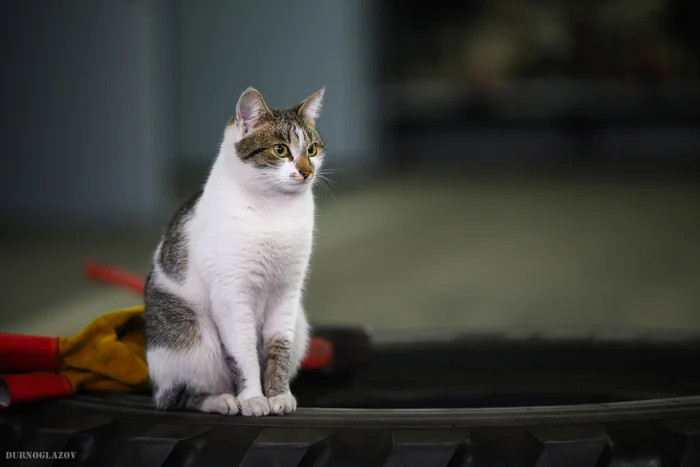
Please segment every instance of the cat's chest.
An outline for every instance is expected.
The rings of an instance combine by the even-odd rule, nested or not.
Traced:
[[[274,281],[290,278],[303,273],[307,266],[311,251],[313,232],[313,207],[303,204],[274,211],[257,209],[251,206],[236,204],[212,204],[202,211],[197,223],[201,226],[201,235],[197,236],[196,248],[202,260],[203,267],[215,274],[234,275],[253,279],[257,278]]]
[[[266,289],[271,289],[283,284],[296,283],[303,276],[309,261],[311,250],[311,230],[305,226],[281,225],[262,223],[248,230],[245,239],[236,238],[231,246],[237,272],[243,272],[242,276],[247,281]]]
[[[257,244],[271,252],[276,251],[282,252],[291,248],[303,246],[311,236],[312,226],[300,219],[291,218],[270,220],[266,219],[254,219],[244,225],[240,226],[240,230],[251,244]]]
[[[264,265],[283,267],[292,265],[310,254],[313,231],[313,219],[303,213],[282,213],[274,216],[264,215],[247,208],[246,211],[222,220],[220,243],[223,248],[232,254],[244,260],[253,260]]]

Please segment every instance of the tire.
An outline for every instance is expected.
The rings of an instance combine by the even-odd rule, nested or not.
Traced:
[[[335,374],[305,374],[294,385],[302,408],[290,416],[254,418],[154,411],[147,395],[87,395],[11,408],[0,415],[0,449],[7,452],[76,452],[74,460],[33,460],[38,465],[135,466],[372,466],[569,467],[647,466],[700,467],[700,347],[696,336],[620,336],[614,337],[456,336],[419,342],[414,337],[376,341],[371,358],[364,366]],[[3,458],[1,465],[28,465],[26,460]],[[410,409],[416,406],[443,408]]]

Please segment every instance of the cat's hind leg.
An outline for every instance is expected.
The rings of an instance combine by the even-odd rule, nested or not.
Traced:
[[[229,368],[213,323],[195,312],[182,298],[162,290],[149,283],[146,295],[146,336],[147,350],[146,355],[149,373],[153,386],[153,398],[156,408],[160,410],[191,410],[234,415],[239,413],[240,409],[238,402],[233,394],[234,390]]]
[[[235,397],[231,393],[208,394],[197,389],[192,388],[184,384],[180,384],[163,388],[157,388],[154,394],[154,400],[156,408],[160,410],[170,410],[175,411],[194,410],[203,412],[216,413],[227,415],[236,415],[239,411],[238,403]]]
[[[226,368],[220,364],[225,360],[222,354],[218,363],[209,357],[208,352],[203,349],[191,349],[187,352],[163,348],[150,348],[147,353],[147,357],[151,379],[153,383],[153,398],[156,409],[174,411],[189,410],[230,415],[237,415],[240,411],[240,407],[226,376]]]

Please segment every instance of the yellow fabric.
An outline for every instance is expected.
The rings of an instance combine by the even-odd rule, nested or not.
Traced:
[[[59,371],[69,379],[75,391],[85,390],[91,391],[139,392],[151,390],[145,356],[143,306],[138,306],[103,315],[97,318],[74,337],[59,337]]]

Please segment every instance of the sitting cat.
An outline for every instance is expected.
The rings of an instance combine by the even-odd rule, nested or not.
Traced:
[[[318,91],[293,108],[281,110],[269,109],[258,90],[249,87],[239,98],[235,115],[226,126],[219,152],[203,189],[182,206],[170,223],[155,252],[145,291],[147,360],[154,391],[155,407],[165,410],[191,410],[249,416],[290,413],[296,409],[296,401],[290,390],[290,380],[294,377],[305,354],[309,338],[309,327],[302,305],[303,289],[311,253],[314,227],[314,201],[312,188],[324,158],[324,144],[315,126],[322,104],[325,88]]]

